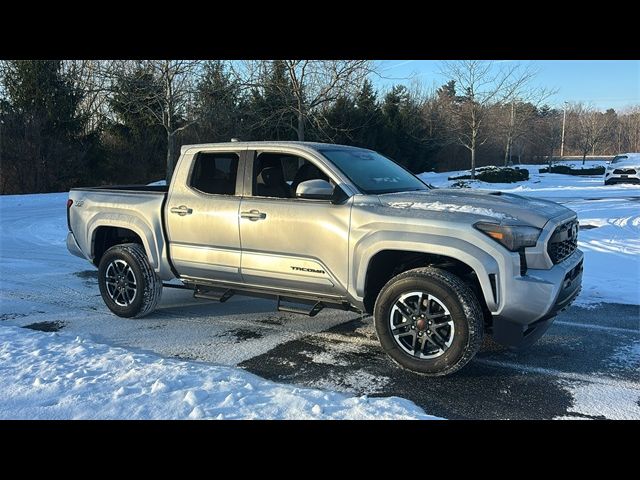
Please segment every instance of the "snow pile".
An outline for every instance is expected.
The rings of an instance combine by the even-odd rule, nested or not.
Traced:
[[[0,326],[0,383],[2,390],[0,397],[0,418],[35,419],[196,419],[204,418],[221,419],[433,419],[410,401],[394,397],[384,398],[353,397],[333,392],[282,385],[267,381],[237,368],[165,359],[149,354],[135,353],[63,334],[34,332],[16,327]]]
[[[406,209],[407,208],[432,211],[466,213],[490,217],[498,219],[503,219],[510,218],[508,215],[493,211],[492,209],[475,207],[468,205],[462,205],[448,204],[437,201],[428,203],[422,202],[391,202],[387,205],[392,208]]]
[[[585,304],[601,302],[610,302],[628,304],[640,304],[640,202],[611,199],[588,201],[577,201],[565,204],[577,212],[581,227],[578,238],[579,248],[585,253],[585,267],[583,277],[583,291],[578,300],[577,304]]]

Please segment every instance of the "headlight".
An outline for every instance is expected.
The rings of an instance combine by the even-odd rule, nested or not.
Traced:
[[[481,231],[504,246],[511,251],[517,251],[525,247],[535,246],[541,233],[541,229],[528,226],[513,226],[482,222],[478,222],[473,226],[477,229]]]

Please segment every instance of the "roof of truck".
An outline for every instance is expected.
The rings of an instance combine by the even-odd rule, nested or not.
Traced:
[[[206,143],[202,144],[182,145],[181,152],[194,148],[199,148],[201,149],[214,147],[227,146],[235,148],[248,147],[252,147],[256,148],[261,147],[295,146],[305,149],[319,150],[318,149],[334,146],[342,148],[353,149],[360,148],[353,146],[316,142],[286,141],[236,141],[232,142]]]

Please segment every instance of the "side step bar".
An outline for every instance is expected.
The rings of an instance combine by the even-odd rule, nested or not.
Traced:
[[[279,311],[299,314],[306,315],[313,317],[326,307],[323,302],[319,301],[312,303],[305,302],[298,299],[288,299],[277,294],[277,310]],[[310,309],[307,309],[297,306],[282,305],[283,300],[289,303],[295,303],[303,305],[307,305],[311,307]]]
[[[277,301],[277,310],[279,311],[307,315],[312,317],[316,315],[325,308],[331,308],[362,313],[361,310],[353,306],[345,299],[336,299],[302,295],[298,296],[294,293],[283,295],[277,293],[255,288],[244,288],[240,286],[218,284],[201,284],[189,283],[184,286],[174,285],[164,285],[170,288],[183,288],[193,290],[193,297],[197,298],[224,302],[236,295],[263,298]]]
[[[194,291],[194,298],[213,300],[223,303],[232,297],[236,293],[231,289],[207,289],[197,286]]]

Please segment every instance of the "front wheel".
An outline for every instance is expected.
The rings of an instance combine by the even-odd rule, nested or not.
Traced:
[[[407,271],[391,279],[383,288],[378,296],[374,310],[374,319],[377,335],[386,353],[400,366],[421,374],[431,376],[441,376],[450,374],[460,369],[470,361],[480,348],[483,334],[483,312],[478,300],[472,290],[458,277],[447,271],[431,267],[426,267]]]
[[[99,288],[104,302],[112,312],[121,317],[143,317],[154,310],[161,297],[162,289],[162,283],[149,263],[148,259],[142,246],[134,243],[128,243],[111,247],[104,253],[99,264],[98,277]]]

